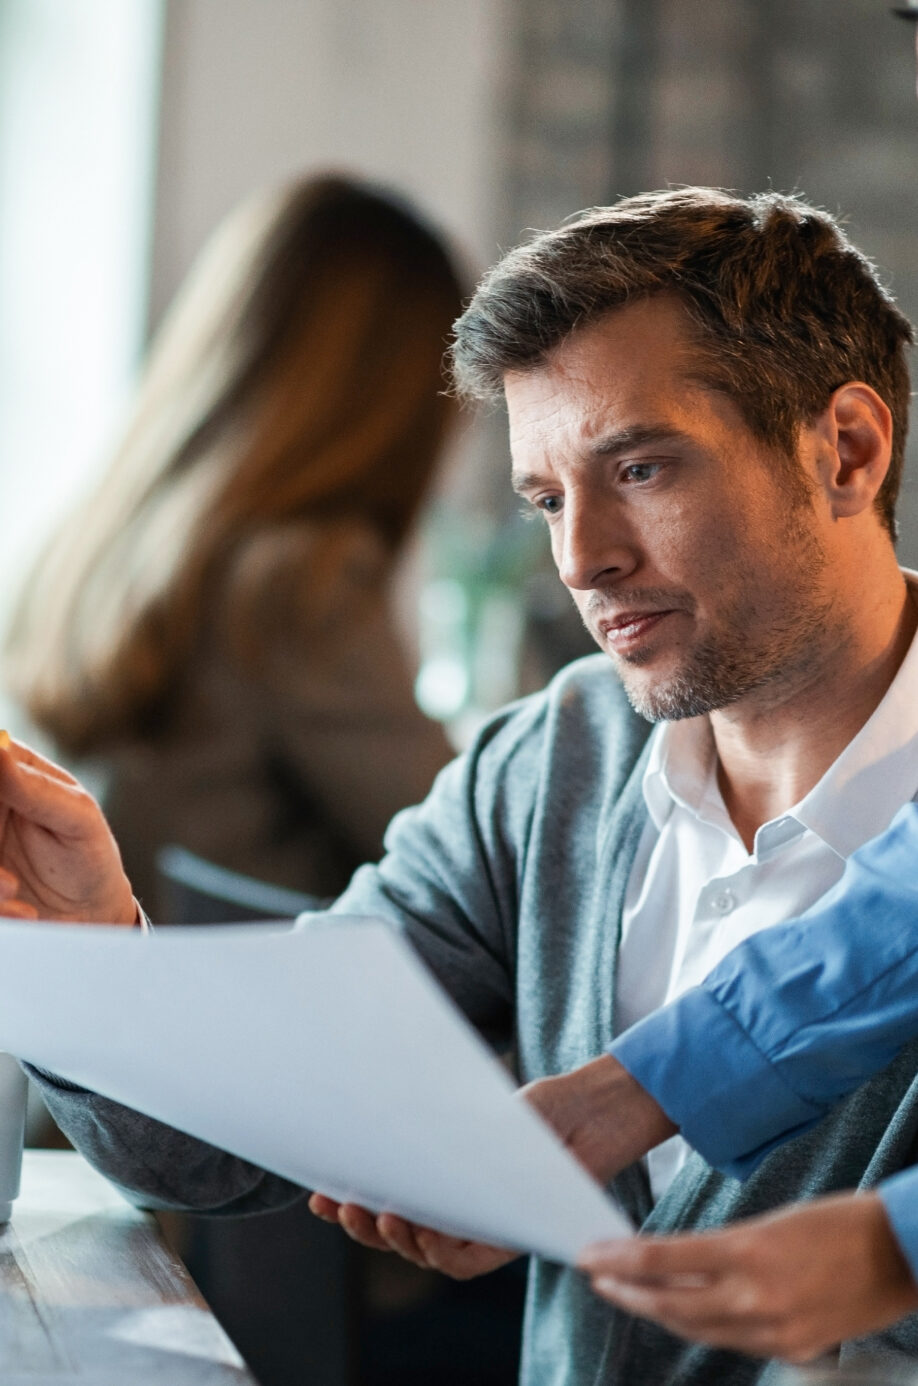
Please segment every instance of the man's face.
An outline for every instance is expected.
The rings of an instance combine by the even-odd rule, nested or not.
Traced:
[[[691,717],[738,703],[756,693],[766,700],[785,697],[811,670],[823,644],[830,596],[820,524],[806,479],[807,459],[803,448],[800,476],[789,479],[788,461],[754,438],[730,399],[692,380],[697,353],[683,309],[676,300],[662,296],[622,308],[572,335],[542,368],[505,376],[515,487],[547,520],[555,563],[594,639],[615,663],[634,708],[651,720]]]

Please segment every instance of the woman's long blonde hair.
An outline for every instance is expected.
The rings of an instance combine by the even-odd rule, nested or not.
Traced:
[[[220,581],[249,539],[276,528],[358,518],[370,524],[394,553],[412,523],[436,461],[451,404],[442,392],[441,357],[462,297],[456,273],[439,239],[400,200],[337,176],[307,179],[242,207],[216,232],[163,324],[148,363],[121,447],[97,488],[54,536],[26,587],[8,638],[7,682],[34,720],[67,753],[82,755],[125,735],[150,734],[167,719],[169,700],[209,615]]]

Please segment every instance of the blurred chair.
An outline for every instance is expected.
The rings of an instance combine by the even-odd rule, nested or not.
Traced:
[[[241,1218],[210,1218],[183,1214],[166,1226],[197,1284],[262,1386],[299,1386],[312,1379],[323,1386],[357,1386],[363,1279],[359,1249],[336,1229],[313,1217],[304,1200],[288,1209]],[[301,911],[321,908],[323,901],[222,868],[178,846],[169,845],[157,853],[159,918],[171,924],[210,924],[292,919]]]
[[[170,923],[191,923],[200,924],[292,919],[304,911],[321,909],[326,902],[318,897],[285,888],[227,869],[176,845],[167,845],[157,853],[158,893],[157,908],[160,920]]]

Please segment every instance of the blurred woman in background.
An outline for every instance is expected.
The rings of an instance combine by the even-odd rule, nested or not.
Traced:
[[[120,449],[92,492],[53,538],[24,590],[8,638],[6,681],[34,725],[98,790],[138,898],[157,915],[157,850],[171,842],[238,872],[320,897],[339,893],[358,863],[379,856],[384,829],[397,809],[421,799],[451,751],[441,728],[419,712],[390,604],[390,579],[433,476],[454,406],[442,391],[441,358],[462,298],[457,275],[439,238],[400,199],[342,178],[319,176],[256,199],[233,214],[210,241],[157,336]],[[355,1380],[357,1349],[348,1307],[353,1281],[366,1275],[365,1257],[310,1215],[305,1200],[280,1214],[239,1220],[192,1220],[171,1228],[208,1298],[265,1386],[294,1386],[311,1374],[328,1386]]]
[[[321,896],[338,893],[357,864],[380,854],[382,833],[396,809],[421,798],[450,751],[440,728],[420,714],[390,608],[389,579],[431,479],[453,407],[442,391],[441,355],[462,295],[457,275],[440,240],[399,199],[341,178],[320,176],[255,199],[229,218],[205,250],[159,333],[122,443],[107,472],[43,553],[14,617],[6,656],[10,689],[64,761],[92,771],[138,898],[156,911],[156,849],[171,841],[237,871]]]

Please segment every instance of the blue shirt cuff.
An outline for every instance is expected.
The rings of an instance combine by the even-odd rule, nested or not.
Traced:
[[[677,1002],[653,1013],[620,1035],[608,1050],[656,1100],[685,1138],[711,1165],[739,1178],[745,1178],[776,1144],[775,1135],[798,1134],[818,1121],[827,1109],[805,1099],[789,1087],[771,1061],[758,1048],[746,1032],[709,992],[698,986],[683,995]]]
[[[732,950],[698,987],[619,1037],[611,1051],[655,1098],[688,1139],[714,1166],[743,1178],[753,1170],[770,1149],[811,1126],[840,1099],[888,1063],[918,1029],[918,804],[911,802],[900,810],[889,829],[853,854],[838,885],[798,919],[760,931]]]
[[[918,1169],[910,1168],[879,1184],[877,1191],[882,1199],[894,1234],[909,1265],[913,1277],[918,1283]]]

